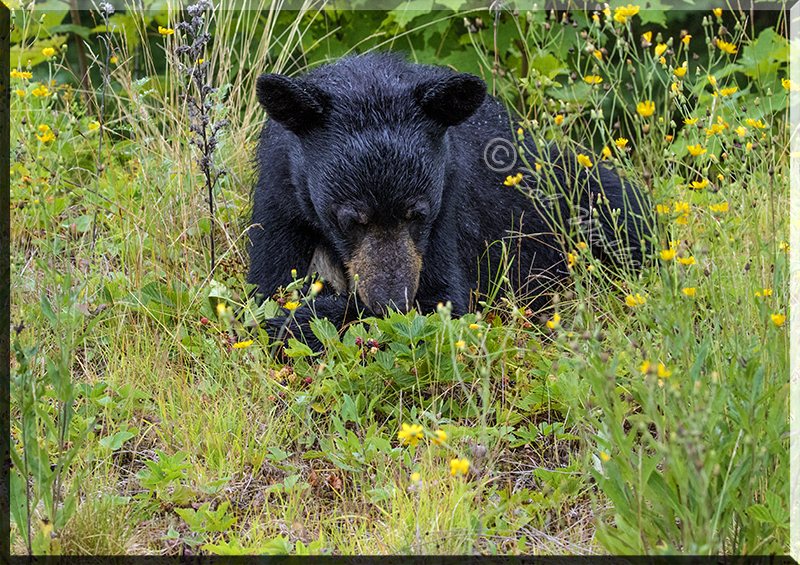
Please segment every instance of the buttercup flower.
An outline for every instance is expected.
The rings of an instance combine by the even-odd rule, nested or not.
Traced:
[[[772,321],[774,325],[779,327],[783,325],[785,323],[786,317],[785,315],[781,314],[772,314],[771,317]]]
[[[683,288],[682,291],[685,295],[690,296],[694,296],[696,291],[696,287],[690,287],[686,288]]]
[[[687,146],[688,151],[689,151],[692,156],[698,156],[706,152],[707,150],[703,148],[702,147],[702,146],[698,144],[696,145],[691,145]]]

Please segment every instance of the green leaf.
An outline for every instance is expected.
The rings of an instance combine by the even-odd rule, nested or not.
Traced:
[[[99,440],[99,442],[102,446],[115,451],[121,448],[125,441],[133,438],[135,434],[125,431],[120,431],[111,436],[108,436]]]
[[[300,358],[315,355],[313,351],[308,345],[304,344],[293,338],[290,338],[288,341],[289,347],[284,349],[284,353],[288,356],[294,358]]]
[[[761,504],[756,504],[748,508],[746,512],[749,516],[761,522],[772,523],[773,519],[767,507]]]

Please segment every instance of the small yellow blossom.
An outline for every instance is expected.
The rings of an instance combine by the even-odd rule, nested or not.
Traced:
[[[738,134],[740,138],[742,138],[746,135],[747,129],[742,126],[738,126],[734,131]]]
[[[31,93],[36,97],[40,97],[47,96],[48,94],[48,90],[46,86],[42,85],[41,85],[34,89]]]
[[[299,307],[300,306],[300,302],[293,302],[289,301],[285,303],[283,307],[288,310],[293,310]]]
[[[564,119],[564,115],[563,114],[559,114],[555,116],[554,121],[556,125],[559,125],[563,123]]]
[[[687,257],[689,258],[677,257],[676,260],[680,263],[686,265],[694,265],[696,262],[694,256]]]
[[[460,340],[455,343],[456,348],[462,349],[465,345],[465,341],[461,340]]]
[[[578,154],[576,158],[578,162],[579,163],[585,167],[588,168],[592,167],[593,165],[590,158],[586,155],[582,154]]]
[[[652,31],[649,31],[642,34],[642,39],[647,43],[651,43],[652,41]]]
[[[786,319],[785,315],[778,313],[780,314],[772,314],[771,317],[772,321],[774,325],[779,327],[783,325]]]
[[[749,142],[745,145],[745,149],[748,151],[752,150],[753,144],[750,142]]]
[[[49,58],[49,57],[53,56],[55,52],[54,48],[50,47],[47,47],[42,50],[42,54]]]
[[[515,186],[521,182],[523,177],[522,173],[518,173],[517,175],[512,176],[508,176],[504,182],[504,185],[509,186]]]
[[[683,77],[686,73],[688,69],[688,63],[684,62],[682,66],[674,69],[673,72],[676,76],[681,77]]]
[[[416,446],[419,440],[423,438],[423,427],[417,424],[411,425],[402,422],[402,430],[398,434],[398,439],[402,440],[402,444],[409,444],[413,446]]]
[[[688,288],[683,288],[682,291],[685,295],[690,296],[694,296],[696,291],[696,287],[686,287]]]
[[[784,252],[789,252],[790,248],[789,244],[782,242],[779,247],[779,251]]]
[[[730,95],[734,93],[738,90],[738,87],[731,87],[729,88],[721,89],[720,91],[720,95],[724,97]]]
[[[668,249],[670,250],[663,250],[660,252],[660,256],[663,260],[667,261],[671,261],[675,256],[677,252],[673,249]]]
[[[659,64],[664,65],[666,64],[666,60],[663,56],[659,58]]]
[[[781,82],[782,82],[783,87],[787,90],[792,91],[800,91],[800,86],[789,79],[784,78]]]
[[[420,473],[416,472],[414,473],[412,473],[410,478],[412,482],[418,482],[420,479]]]
[[[234,344],[233,343],[233,348],[242,349],[240,348],[245,348],[253,344],[253,340],[248,340],[243,342],[238,342]]]
[[[652,115],[655,110],[655,104],[651,101],[646,101],[638,103],[637,108],[637,112],[644,117],[648,117]]]
[[[27,93],[23,90],[16,89],[15,91],[18,96],[20,97],[24,97],[26,94]]]
[[[629,140],[625,138],[617,138],[614,143],[620,149],[624,149],[628,143]]]
[[[715,16],[719,18],[722,14],[722,9],[718,8],[716,8],[712,10],[712,11]]]
[[[650,370],[651,364],[650,362],[645,360],[639,368],[639,372],[646,373]]]
[[[684,44],[684,45],[688,46],[692,37],[692,35],[691,34],[687,34],[682,40],[682,41]]]
[[[322,291],[323,287],[323,283],[320,281],[315,281],[312,286],[311,289],[314,295],[318,294]]]
[[[670,371],[666,370],[666,367],[661,363],[659,363],[658,368],[658,376],[662,378],[670,377],[669,376],[673,373]]]
[[[170,35],[174,34],[174,29],[170,28],[165,28],[161,26],[158,26],[158,32],[162,35]]]
[[[598,59],[598,60],[602,60],[603,54],[602,56],[602,52],[598,49],[595,49],[592,53],[594,57]]]
[[[747,118],[746,120],[745,118],[745,124],[749,126],[761,129],[763,129],[767,127],[759,118],[759,120],[755,120],[751,118]]]
[[[477,324],[474,323],[469,326],[470,329],[478,329],[480,326]]]
[[[659,43],[655,48],[655,54],[660,57],[667,49],[667,45],[662,43]]]
[[[95,121],[94,121],[88,124],[88,126],[89,130],[94,131],[100,128],[100,126],[99,122]]]
[[[772,289],[766,288],[759,292],[757,291],[755,294],[756,297],[767,297],[771,296],[773,292]]]
[[[700,190],[706,187],[709,183],[708,179],[704,179],[700,182],[696,181],[692,181],[691,184],[692,188],[696,190]]]
[[[626,306],[627,305],[631,307],[636,307],[638,304],[634,296],[632,295],[627,295],[625,299]]]
[[[218,317],[224,315],[226,311],[226,307],[224,303],[220,302],[219,302],[216,307]]]
[[[691,125],[697,122],[698,120],[698,118],[686,118],[685,120],[684,118],[684,123],[688,125]]]
[[[657,208],[657,212],[660,214],[666,214],[670,213],[671,210],[669,205],[663,205],[659,204],[656,208]]]
[[[700,144],[696,144],[698,145],[691,145],[687,146],[688,151],[689,151],[692,156],[698,156],[704,153],[706,153],[707,150],[703,148]]]
[[[42,142],[45,143],[52,141],[55,137],[53,133],[49,131],[42,136],[37,135],[36,137]]]
[[[737,49],[735,45],[720,39],[717,39],[717,47],[721,50],[729,54],[737,54]]]
[[[51,130],[50,126],[46,124],[41,124],[38,126],[38,130],[43,133],[47,132]]]
[[[546,326],[550,329],[555,329],[559,324],[561,318],[559,314],[558,313],[554,313],[553,318],[552,320],[546,322]]]
[[[610,149],[608,146],[604,146],[602,153],[604,159],[610,158],[612,154]]]
[[[440,445],[444,443],[447,439],[447,433],[442,430],[438,430],[433,433],[437,437],[432,437],[431,440],[435,445]]]
[[[450,461],[451,473],[453,476],[466,474],[469,468],[469,461],[465,459],[459,459],[457,458]]]
[[[688,213],[690,210],[690,206],[688,202],[687,202],[677,201],[679,202],[675,202],[675,211],[677,212],[681,212]]]
[[[724,202],[714,205],[709,205],[709,209],[714,212],[727,212],[729,206],[728,202]]]
[[[584,81],[590,84],[598,84],[602,82],[603,82],[603,78],[599,76],[595,75],[588,75],[584,77]]]
[[[604,461],[606,462],[610,460],[612,458],[604,451],[603,450],[600,454],[600,458]]]
[[[710,83],[712,86],[716,86],[717,84],[717,80],[714,76],[710,75],[708,75],[708,79]]]

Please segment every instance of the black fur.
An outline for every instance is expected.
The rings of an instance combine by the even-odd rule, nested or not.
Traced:
[[[543,157],[532,152],[533,140],[526,138],[528,164],[545,164],[540,171],[526,172],[522,157],[510,169],[511,152],[503,167],[496,167],[497,147],[513,148],[517,137],[506,109],[488,95],[482,79],[445,68],[410,64],[394,54],[351,56],[295,79],[269,74],[258,79],[258,98],[270,117],[264,128],[258,153],[259,177],[253,195],[249,280],[265,298],[290,281],[292,268],[303,276],[313,264],[327,264],[327,278],[345,280],[355,298],[339,287],[315,299],[316,314],[340,326],[359,312],[380,313],[388,306],[433,311],[438,303],[451,301],[455,316],[468,312],[473,289],[486,296],[502,264],[502,240],[512,262],[508,277],[517,294],[545,304],[543,293],[568,274],[560,233],[579,224],[593,251],[615,263],[635,267],[642,263],[642,240],[650,235],[640,191],[598,163],[588,170],[555,150]],[[504,186],[504,179],[519,172],[525,174],[522,185],[515,187]],[[610,210],[620,208],[621,233],[614,233]],[[295,312],[301,327],[313,314],[303,307]],[[598,209],[600,224],[591,232],[593,210]],[[304,333],[311,344],[320,347],[308,330]],[[609,204],[596,205],[599,193]]]

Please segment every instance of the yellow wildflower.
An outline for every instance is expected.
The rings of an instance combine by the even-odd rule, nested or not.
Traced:
[[[650,370],[651,364],[650,362],[645,360],[639,368],[639,372],[646,373]]]
[[[300,302],[293,302],[289,301],[285,303],[283,307],[288,310],[293,310],[299,307],[300,306]]]
[[[667,49],[667,45],[662,43],[659,43],[655,48],[655,54],[660,57]]]
[[[517,173],[517,175],[511,176],[509,175],[504,182],[504,185],[509,186],[514,186],[518,184],[522,181],[523,176],[522,173]]]
[[[714,76],[710,75],[708,75],[708,79],[710,83],[712,86],[716,86],[717,84],[717,80]]]
[[[602,153],[604,159],[610,158],[612,154],[610,149],[608,146],[604,146]]]
[[[318,294],[322,291],[323,287],[323,283],[320,281],[315,281],[312,285],[311,290],[314,295]]]
[[[687,34],[682,40],[682,41],[684,44],[684,45],[688,46],[692,37],[692,35],[691,34]]]
[[[603,78],[599,76],[593,75],[588,75],[584,77],[584,81],[590,84],[598,84],[602,82],[603,82]]]
[[[604,461],[606,462],[610,460],[612,458],[604,451],[603,450],[600,454],[600,458]]]
[[[780,314],[772,314],[771,317],[772,321],[774,325],[779,327],[783,325],[786,319],[785,315],[778,313]]]
[[[668,205],[663,205],[659,204],[658,206],[657,204],[657,212],[661,214],[666,214],[670,213],[670,206]]]
[[[35,97],[41,97],[46,96],[48,95],[48,91],[47,87],[43,85],[39,85],[38,87],[31,92]]]
[[[703,180],[699,182],[697,181],[692,181],[691,184],[692,188],[696,190],[700,190],[706,187],[709,183],[707,179],[703,179]]]
[[[248,347],[248,346],[252,345],[253,341],[252,339],[242,342],[238,342],[236,343],[231,347],[239,349]]]
[[[688,151],[689,151],[692,156],[698,156],[708,151],[699,144],[696,145],[691,145],[687,146]]]
[[[582,154],[578,154],[576,158],[578,162],[579,163],[585,167],[588,168],[592,167],[593,165],[590,158],[586,155]]]
[[[686,73],[688,69],[688,63],[684,62],[682,66],[674,69],[673,72],[676,76],[681,77],[683,77]]]
[[[554,313],[553,318],[552,320],[546,322],[546,326],[550,329],[554,329],[559,325],[561,317],[558,313]]]
[[[174,29],[170,28],[165,28],[161,26],[158,26],[158,32],[162,35],[170,35],[174,34]]]
[[[719,18],[722,14],[722,9],[718,8],[716,8],[712,10],[712,11],[715,16]]]
[[[42,136],[37,135],[36,137],[42,142],[45,143],[52,141],[55,137],[53,133],[49,131]]]
[[[402,430],[398,434],[398,439],[402,440],[402,444],[409,444],[413,446],[416,446],[419,440],[423,438],[423,427],[419,425],[409,425],[405,423],[402,423]]]
[[[461,340],[460,340],[455,343],[455,347],[460,349],[464,347],[465,345],[465,341]]]
[[[683,288],[682,291],[685,295],[690,296],[694,296],[696,291],[696,287],[686,287],[688,288]]]
[[[739,136],[741,138],[742,138],[746,135],[747,129],[742,126],[740,126],[734,130]]]
[[[717,47],[721,50],[729,54],[737,54],[737,49],[735,45],[720,39],[717,39]]]
[[[49,58],[49,57],[53,56],[55,52],[54,48],[50,47],[47,47],[42,50],[42,54]]]
[[[94,131],[100,128],[100,126],[99,122],[95,121],[94,121],[88,124],[88,126],[89,130]]]
[[[760,129],[763,129],[767,127],[759,118],[759,120],[755,120],[751,118],[748,118],[744,120],[746,125]]]
[[[658,376],[662,378],[664,378],[669,377],[672,373],[673,372],[667,370],[665,366],[661,363],[659,363],[658,368]]]
[[[23,90],[16,89],[15,91],[18,96],[20,97],[24,97],[26,94],[27,93]]]
[[[614,142],[616,146],[620,149],[624,149],[628,143],[629,140],[625,138],[619,138],[614,141]]]
[[[684,118],[684,123],[688,125],[691,125],[697,122],[698,120],[698,118],[686,118],[685,120]]]
[[[649,32],[645,32],[642,36],[642,39],[647,43],[651,43],[652,39],[652,31],[647,31]]]
[[[686,258],[681,257],[677,257],[677,261],[682,264],[687,265],[694,265],[696,262],[694,257],[692,256]]]
[[[670,250],[663,250],[660,252],[660,256],[663,260],[667,261],[671,261],[675,256],[677,252],[673,249],[668,249]]]
[[[647,101],[641,102],[637,105],[637,112],[644,117],[648,117],[652,115],[655,110],[655,104],[651,101]]]
[[[414,473],[412,473],[410,478],[412,482],[418,482],[420,479],[420,473],[416,472]]]
[[[466,474],[469,468],[469,462],[465,459],[459,459],[457,458],[450,461],[451,473],[453,476]]]
[[[783,87],[787,90],[794,91],[800,91],[800,86],[789,79],[784,78],[781,82],[782,82]]]
[[[564,120],[564,116],[561,114],[559,114],[555,116],[554,121],[557,124],[555,125],[559,125],[562,124]]]
[[[447,439],[447,433],[442,430],[438,430],[434,432],[436,437],[431,438],[432,443],[436,445],[440,445],[444,443]]]
[[[734,93],[738,90],[738,87],[732,87],[728,88],[722,89],[720,91],[720,95],[724,97]]]

